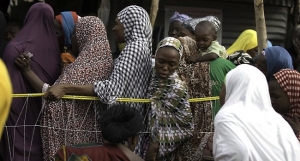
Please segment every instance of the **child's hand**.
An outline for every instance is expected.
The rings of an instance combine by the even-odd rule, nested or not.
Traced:
[[[29,57],[30,56],[24,53],[22,54],[21,54],[16,58],[15,63],[23,73],[24,72],[31,70],[30,67],[30,61],[31,61]]]
[[[190,64],[194,63],[197,63],[198,61],[198,55],[193,55],[185,59],[186,63]]]

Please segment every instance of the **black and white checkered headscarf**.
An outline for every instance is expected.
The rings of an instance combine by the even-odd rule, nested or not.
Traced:
[[[151,70],[151,60],[152,48],[151,44],[152,30],[149,17],[146,11],[142,8],[138,6],[133,5],[125,8],[119,12],[117,16],[120,21],[123,25],[125,29],[124,33],[126,45],[120,54],[120,55],[115,61],[114,68],[109,80],[97,82],[94,85],[94,91],[99,97],[102,102],[109,104],[115,103],[117,98],[145,98],[147,90],[149,78]],[[126,103],[130,105],[128,106],[134,107],[141,111],[142,109],[142,103]]]

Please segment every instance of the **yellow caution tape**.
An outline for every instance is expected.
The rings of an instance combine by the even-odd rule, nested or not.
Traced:
[[[99,100],[99,98],[98,97],[86,96],[69,95],[65,95],[61,98],[67,99],[82,100],[86,100],[90,101],[95,100]],[[144,103],[149,103],[150,101],[150,99],[146,99],[128,98],[118,98],[117,101],[120,102],[127,102]],[[43,93],[30,93],[26,94],[13,94],[12,96],[13,98],[36,97],[41,97],[45,94]],[[189,99],[189,102],[203,102],[208,101],[219,100],[219,97],[217,96],[215,97],[211,97],[199,98],[195,98]]]

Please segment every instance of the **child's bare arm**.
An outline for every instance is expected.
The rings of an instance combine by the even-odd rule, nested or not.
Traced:
[[[215,53],[209,53],[202,56],[198,55],[196,55],[190,56],[190,57],[186,59],[186,62],[190,64],[192,63],[203,62],[208,61],[212,61],[220,57]]]

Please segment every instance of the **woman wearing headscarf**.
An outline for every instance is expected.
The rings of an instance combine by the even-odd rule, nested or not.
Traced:
[[[59,101],[49,102],[46,103],[41,121],[42,128],[41,129],[44,153],[44,158],[46,161],[50,160],[62,145],[69,145],[87,142],[95,143],[98,142],[102,142],[99,128],[96,119],[94,108],[94,102],[88,101],[82,101],[68,100],[64,99]],[[108,79],[113,67],[113,63],[112,56],[104,25],[100,19],[96,17],[87,16],[82,18],[76,25],[75,43],[76,41],[79,46],[79,54],[76,60],[65,68],[63,72],[54,84],[68,84],[81,85],[90,84],[94,82]]]
[[[54,16],[52,8],[47,3],[37,3],[32,5],[28,12],[24,21],[24,25],[22,29],[14,39],[10,41],[6,48],[3,56],[3,60],[7,67],[12,81],[13,93],[34,93],[34,89],[24,78],[18,68],[14,63],[15,60],[20,54],[28,51],[33,54],[31,66],[32,71],[44,82],[49,84],[53,84],[60,74],[61,66],[60,67],[61,59],[53,22]],[[5,131],[1,141],[1,154],[4,160],[43,160],[42,144],[41,140],[39,122],[39,115],[41,111],[42,103],[42,98],[14,98],[11,107],[10,113],[6,125]]]
[[[64,11],[66,12],[61,12],[59,15],[55,16],[54,24],[55,26],[56,31],[60,49],[62,53],[61,56],[63,63],[64,67],[68,65],[74,61],[78,55],[78,53],[76,53],[72,52],[72,47],[71,38],[73,34],[75,25],[80,17],[75,13],[77,12],[68,11]]]
[[[179,34],[182,23],[187,20],[192,19],[192,18],[185,14],[181,14],[178,12],[174,12],[174,14],[170,19],[169,24],[170,24],[168,32],[168,36],[172,37],[177,38],[180,36]]]
[[[6,21],[6,20],[3,13],[2,12],[1,10],[0,13],[0,57],[1,59],[4,52],[5,46],[7,45],[7,41],[5,39]]]
[[[214,160],[217,161],[256,160],[278,160],[293,161],[300,160],[300,145],[288,123],[272,108],[267,82],[263,74],[259,70],[252,66],[244,64],[237,67],[231,71],[226,75],[225,84],[220,94],[220,98],[224,104],[219,112],[216,116],[214,123],[215,127],[215,131],[213,144]]]
[[[150,132],[150,134],[145,134],[143,141],[139,146],[140,154],[138,155],[145,157],[145,160],[166,160],[172,160],[172,152],[177,148],[192,135],[193,126],[192,123],[192,116],[188,99],[188,94],[186,84],[179,77],[176,71],[178,67],[180,59],[182,55],[182,47],[180,41],[172,37],[168,37],[159,42],[156,52],[156,60],[155,67],[153,69],[148,90],[148,97],[150,97],[150,104],[146,113],[147,123],[147,127],[145,131]]]
[[[203,98],[207,97],[218,96],[224,79],[227,72],[236,67],[234,64],[226,59],[222,58],[218,58],[214,61],[189,64],[185,62],[185,59],[193,55],[200,54],[195,40],[187,36],[178,38],[183,46],[183,56],[181,60],[179,65],[178,74],[181,79],[186,82],[189,92],[190,98]],[[173,152],[173,157],[178,158],[189,161],[200,160],[204,157],[212,157],[212,151],[210,147],[212,144],[213,131],[214,131],[212,123],[214,117],[220,108],[220,104],[218,100],[214,101],[209,101],[190,103],[191,108],[193,116],[193,122],[195,130],[193,132],[193,136],[181,146]],[[213,23],[216,25],[218,23]]]
[[[6,121],[9,113],[10,107],[12,100],[12,87],[10,78],[6,67],[2,60],[0,58],[0,78],[1,76],[0,85],[0,138],[1,138]],[[1,155],[0,158],[1,160]]]
[[[247,29],[241,33],[237,39],[227,50],[228,55],[232,55],[234,52],[241,51],[241,50],[246,53],[248,53],[251,57],[255,57],[257,54],[257,49],[258,45],[257,38],[257,33],[256,31],[251,29]]]
[[[61,84],[53,86],[46,92],[44,97],[51,100],[60,99],[63,95],[68,94],[98,96],[101,102],[109,104],[109,108],[112,104],[116,104],[117,98],[146,98],[146,95],[151,68],[151,48],[152,41],[151,43],[152,30],[148,14],[144,9],[138,6],[133,5],[125,8],[117,14],[116,23],[113,29],[115,36],[116,43],[126,42],[126,46],[122,51],[119,57],[114,61],[114,68],[108,80],[99,81],[95,81],[94,84],[90,83],[85,85]],[[128,102],[119,104],[126,104],[132,108],[137,108],[142,114],[144,103],[138,103]],[[98,108],[97,118],[101,116],[102,108]]]
[[[145,98],[151,69],[151,42],[152,30],[148,14],[144,9],[138,6],[132,5],[125,8],[117,14],[116,24],[112,31],[115,33],[115,39],[118,43],[127,42],[119,57],[115,61],[113,72],[108,80],[102,81],[97,81],[93,84],[85,85],[81,86],[68,84],[54,86],[46,92],[45,97],[49,99],[59,99],[65,94],[88,95],[92,96],[96,95],[100,98],[101,102],[112,104],[116,102],[117,98],[123,97],[126,98]],[[142,103],[127,103],[141,111],[142,111]]]
[[[276,112],[277,112],[283,116],[290,124],[294,131],[299,141],[300,141],[300,130],[299,126],[300,106],[300,99],[299,95],[300,91],[300,73],[295,70],[291,69],[283,69],[273,75],[274,76],[269,82],[269,88],[272,105]]]
[[[273,75],[274,74],[282,69],[287,69],[285,68],[293,69],[292,59],[289,53],[284,48],[277,46],[272,46],[274,47],[269,47],[264,50],[258,57],[256,63],[256,67],[264,73],[268,81],[272,77]]]

